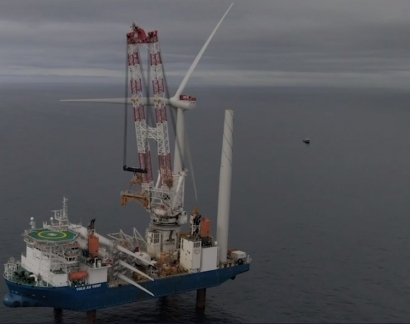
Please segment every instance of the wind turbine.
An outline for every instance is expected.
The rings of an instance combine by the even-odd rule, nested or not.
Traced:
[[[174,156],[174,173],[178,173],[184,169],[184,161],[185,149],[187,152],[191,170],[193,173],[192,164],[190,157],[188,143],[186,143],[188,139],[186,135],[185,124],[185,111],[192,110],[196,107],[196,99],[188,96],[183,96],[182,94],[188,82],[198,63],[205,51],[216,32],[233,5],[233,2],[231,4],[214,29],[192,63],[174,96],[168,99],[165,99],[165,104],[167,104],[175,110],[177,116],[176,125],[176,130]],[[93,99],[65,99],[59,101],[66,102],[81,102],[104,103],[117,104],[132,103],[131,98],[115,98]],[[153,97],[146,97],[141,100],[148,106],[154,106]],[[196,190],[194,177],[192,177],[194,182],[195,196],[196,194]]]

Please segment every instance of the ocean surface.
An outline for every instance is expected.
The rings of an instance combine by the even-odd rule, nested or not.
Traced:
[[[185,92],[198,98],[197,110],[185,114],[198,194],[196,202],[191,179],[187,179],[186,209],[189,213],[196,205],[203,215],[211,218],[213,235],[215,231],[224,109],[232,108],[235,112],[233,174],[229,245],[247,252],[252,256],[251,270],[220,286],[207,290],[207,307],[204,313],[195,311],[195,292],[191,293],[101,310],[97,312],[98,322],[114,323],[127,322],[209,322],[409,322],[410,271],[410,126],[410,93],[371,89],[293,88],[224,88],[191,86]],[[105,234],[122,229],[129,233],[134,226],[144,234],[149,218],[137,203],[121,208],[119,192],[128,187],[131,174],[122,170],[123,140],[123,105],[64,103],[59,99],[110,97],[122,97],[124,92],[122,84],[94,86],[84,84],[0,84],[0,259],[4,264],[10,256],[19,257],[25,246],[21,235],[33,216],[39,225],[52,215],[51,210],[60,208],[63,196],[67,197],[70,221],[86,224],[95,217],[97,232]],[[62,323],[84,322],[85,314],[63,310],[62,317],[55,317],[52,309],[21,308],[13,309],[0,305],[0,322]],[[129,165],[137,155],[132,126],[129,126]],[[1,299],[7,290],[3,281],[0,285]],[[301,142],[306,136],[312,140],[310,146]]]

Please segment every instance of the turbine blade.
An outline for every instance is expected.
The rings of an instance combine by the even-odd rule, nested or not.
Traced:
[[[177,108],[173,108],[173,106],[170,110],[170,112],[172,128],[174,135],[175,137],[176,135],[176,121],[175,116],[177,112],[176,113]]]
[[[175,139],[176,143],[177,134],[176,127],[176,122],[177,108],[171,107],[170,106],[169,112],[170,110],[170,114],[172,129]],[[178,148],[179,146],[177,142]]]
[[[123,104],[127,99],[127,103],[131,104],[131,98],[126,98],[128,99],[122,98],[107,98],[105,99],[70,99],[60,100],[60,102],[83,102],[100,103],[104,103]]]
[[[174,97],[178,98],[184,89],[189,79],[195,68],[202,56],[211,40],[219,27],[223,20],[230,10],[234,3],[232,3],[223,16],[209,37],[193,62],[184,78],[179,87]]]
[[[190,150],[186,128],[185,129],[185,147],[187,155],[189,165],[191,173],[192,173],[192,177],[194,189],[195,197],[196,201],[198,201],[198,199],[196,185],[195,179],[193,165]]]

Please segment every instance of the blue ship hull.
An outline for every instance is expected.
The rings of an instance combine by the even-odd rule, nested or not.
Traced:
[[[10,292],[4,296],[3,302],[5,306],[12,307],[51,307],[65,309],[75,311],[88,311],[125,304],[155,298],[182,293],[199,289],[217,286],[230,279],[234,279],[236,275],[243,273],[249,270],[250,264],[244,264],[215,270],[197,273],[158,279],[140,284],[153,293],[154,297],[131,285],[115,287],[110,288],[106,283],[97,284],[80,287],[38,287],[27,285],[19,284],[6,280]]]

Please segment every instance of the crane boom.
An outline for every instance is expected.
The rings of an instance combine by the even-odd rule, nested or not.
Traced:
[[[138,155],[139,156],[140,168],[146,170],[146,173],[142,173],[142,184],[147,188],[153,185],[152,166],[150,150],[147,133],[148,127],[146,119],[143,90],[143,82],[139,51],[139,45],[145,43],[147,39],[144,30],[143,30],[134,24],[132,25],[133,31],[127,33],[128,55],[128,62],[130,77],[130,84],[132,97],[131,100],[133,106]]]
[[[181,190],[176,194],[174,184],[178,184],[180,189],[180,175],[174,176],[172,170],[167,115],[168,103],[167,92],[157,30],[147,32],[133,23],[131,32],[127,33],[128,59],[128,64],[130,77],[131,97],[134,113],[136,137],[140,168],[124,167],[124,171],[134,171],[134,177],[131,185],[140,183],[142,190],[139,194],[129,190],[122,192],[122,204],[125,205],[128,199],[135,199],[141,202],[147,210],[151,213],[160,206],[166,216],[174,216],[182,211]],[[156,122],[154,127],[147,124],[146,117],[147,101],[144,95],[144,81],[140,59],[139,48],[142,44],[147,45],[149,51],[150,77],[151,81],[146,87],[152,87],[153,96],[151,101],[154,109]],[[159,174],[156,186],[154,186],[149,138],[157,142]]]
[[[148,33],[151,72],[151,76],[153,88],[154,105],[156,120],[156,129],[154,134],[153,134],[158,144],[158,150],[159,168],[161,185],[170,188],[172,187],[172,174],[170,150],[167,116],[166,91],[166,86],[160,49],[158,38],[158,31],[152,31]]]

